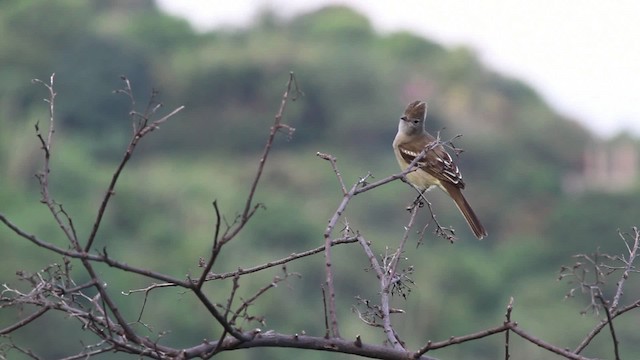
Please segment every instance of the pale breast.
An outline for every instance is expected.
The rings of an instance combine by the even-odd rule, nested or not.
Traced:
[[[429,189],[430,187],[435,186],[442,187],[439,180],[428,173],[418,168],[418,169],[407,174],[406,176],[409,182],[411,183],[421,190]],[[394,150],[398,164],[403,171],[410,165],[406,163],[402,158],[397,147],[395,147]]]

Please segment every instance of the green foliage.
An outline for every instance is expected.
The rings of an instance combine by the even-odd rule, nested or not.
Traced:
[[[170,107],[186,104],[185,110],[146,139],[124,172],[95,244],[108,249],[112,257],[182,277],[199,272],[198,260],[210,251],[214,215],[211,203],[216,198],[228,222],[242,209],[268,129],[278,106],[288,72],[293,70],[304,95],[289,103],[284,121],[297,129],[292,139],[280,133],[256,196],[264,206],[212,271],[223,272],[262,263],[322,245],[324,225],[342,197],[330,165],[315,157],[317,150],[334,154],[348,185],[370,172],[376,180],[398,171],[390,149],[398,115],[408,101],[420,98],[429,100],[428,128],[446,140],[463,133],[454,143],[468,150],[458,159],[468,185],[466,194],[490,232],[486,241],[475,244],[452,203],[437,190],[429,193],[441,223],[454,225],[461,240],[453,245],[435,239],[428,228],[422,246],[409,245],[407,265],[415,265],[415,286],[407,299],[394,300],[411,315],[393,318],[413,346],[475,331],[500,323],[510,295],[516,298],[515,318],[541,332],[554,327],[549,336],[570,347],[579,336],[569,332],[576,325],[585,330],[577,308],[560,302],[566,289],[554,282],[556,270],[575,253],[618,248],[616,229],[637,225],[633,194],[587,194],[571,198],[562,194],[562,180],[567,171],[578,169],[590,134],[575,123],[556,114],[529,85],[487,70],[468,48],[450,49],[407,32],[377,34],[366,17],[346,7],[330,7],[287,20],[267,12],[250,28],[197,34],[185,21],[160,13],[150,1],[62,1],[0,1],[0,170],[0,210],[21,227],[59,245],[66,246],[60,232],[40,203],[34,174],[41,167],[42,157],[32,124],[48,120],[44,89],[29,82],[56,73],[56,122],[52,179],[52,194],[72,215],[82,238],[89,234],[100,200],[130,134],[129,99],[110,92],[120,87],[119,75],[126,75],[133,83],[137,111],[143,111],[152,86],[161,91],[160,99]],[[253,311],[266,316],[267,328],[320,335],[324,332],[321,297],[323,259],[319,256],[290,263],[288,269],[303,276],[273,290]],[[403,208],[413,200],[414,193],[398,181],[353,201],[346,214],[350,226],[363,232],[380,255],[399,240],[408,216]],[[364,327],[350,311],[355,296],[376,298],[377,283],[357,245],[342,245],[334,251],[342,322],[346,335],[381,340],[378,330]],[[173,328],[166,341],[186,346],[211,335],[211,323],[203,309],[173,289],[163,289],[148,306],[146,313],[162,312],[149,336]],[[36,271],[44,264],[61,261],[0,227],[0,248],[10,250],[0,265],[1,282],[11,282],[16,269]],[[502,337],[434,354],[459,358],[495,359],[501,355]],[[48,357],[65,357],[64,350],[79,346],[76,324],[69,320],[63,326],[77,337],[55,345],[56,334],[38,335],[42,341],[32,346]],[[139,279],[104,268],[110,287],[119,291],[149,285]],[[247,278],[241,285],[242,296],[250,295],[281,272],[277,269],[267,274]],[[121,296],[126,314],[138,314],[141,296]],[[230,289],[230,281],[209,289],[224,300]],[[523,360],[547,356],[524,346]],[[12,320],[0,311],[0,328]],[[274,359],[292,352],[267,351]],[[27,340],[37,328],[15,337]],[[224,356],[257,356],[252,351]]]
[[[329,7],[316,12],[300,16],[292,21],[290,25],[292,31],[300,40],[307,41],[326,41],[332,45],[350,42],[360,43],[371,39],[373,35],[373,31],[367,18],[347,7]]]
[[[619,194],[589,193],[580,197],[568,199],[557,206],[550,216],[546,232],[556,245],[556,256],[566,256],[575,253],[575,249],[585,249],[580,253],[591,253],[599,249],[604,253],[619,254],[624,253],[622,240],[617,236],[616,231],[628,232],[632,226],[637,226],[639,216],[633,211],[637,203],[635,196],[628,194],[623,195]],[[589,248],[584,248],[585,241],[594,244]]]

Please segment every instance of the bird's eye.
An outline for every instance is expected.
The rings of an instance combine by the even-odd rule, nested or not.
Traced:
[[[417,120],[413,120],[414,125],[415,124],[418,124],[419,122],[419,120],[415,119]]]

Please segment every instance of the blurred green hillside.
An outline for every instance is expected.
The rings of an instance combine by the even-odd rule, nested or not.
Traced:
[[[490,237],[477,243],[449,199],[437,191],[429,192],[440,222],[455,227],[460,240],[452,245],[428,232],[423,245],[408,247],[408,263],[415,266],[415,286],[408,298],[396,302],[411,315],[395,319],[405,341],[412,347],[500,324],[510,295],[515,297],[514,317],[523,327],[560,346],[573,347],[598,319],[577,314],[586,304],[579,300],[562,301],[569,285],[556,282],[559,265],[572,263],[571,255],[596,251],[625,252],[616,232],[640,224],[637,184],[624,189],[565,191],[566,176],[583,172],[584,151],[597,140],[585,128],[553,111],[529,85],[485,67],[468,48],[449,48],[407,32],[377,33],[365,16],[345,7],[330,7],[286,20],[267,10],[250,28],[196,33],[186,21],[159,12],[153,1],[0,1],[0,211],[28,231],[64,247],[63,236],[41,203],[35,177],[43,158],[32,126],[48,120],[45,88],[31,83],[32,78],[46,80],[55,72],[57,128],[51,177],[53,195],[73,217],[81,236],[88,236],[101,197],[130,137],[129,101],[113,91],[121,86],[120,74],[130,78],[140,111],[153,87],[168,110],[184,104],[187,108],[144,140],[125,172],[97,240],[99,249],[106,246],[112,257],[182,277],[197,270],[198,258],[208,254],[214,219],[211,203],[216,198],[229,220],[241,209],[290,70],[305,94],[289,104],[284,121],[297,129],[293,137],[279,136],[256,197],[265,206],[213,271],[223,272],[272,260],[322,245],[324,226],[342,197],[330,165],[314,156],[317,151],[333,154],[349,184],[370,172],[378,180],[398,171],[391,149],[399,115],[410,100],[428,100],[428,128],[446,140],[462,134],[454,143],[465,150],[458,161],[467,182],[467,197],[487,228]],[[272,291],[253,311],[266,316],[267,328],[318,335],[324,330],[320,288],[324,263],[320,256],[292,263],[288,269],[304,276]],[[351,227],[360,231],[380,253],[397,242],[408,219],[405,208],[415,197],[411,189],[399,181],[356,198],[345,214]],[[351,311],[355,296],[375,298],[376,276],[366,271],[367,259],[356,245],[341,245],[334,252],[344,336],[383,340],[377,330],[365,327]],[[172,329],[164,338],[170,345],[190,346],[211,334],[212,323],[190,297],[171,290],[161,290],[147,307],[146,314],[163,313],[162,317],[146,319],[156,332]],[[48,358],[66,357],[85,340],[74,320],[51,316],[14,335],[14,340]],[[15,283],[15,270],[36,271],[49,263],[62,261],[0,227],[0,283]],[[494,359],[502,356],[502,336],[432,353],[444,359]],[[149,283],[103,268],[114,292],[145,286]],[[232,359],[275,358],[293,354],[292,350],[269,349],[221,355]],[[531,345],[516,343],[519,359],[554,358]],[[245,292],[251,293],[277,275],[276,271],[241,283]],[[122,297],[124,311],[135,318],[143,297]],[[588,356],[610,357],[609,342],[602,340],[588,349]],[[640,358],[640,345],[627,337],[622,350],[625,358]],[[0,308],[0,329],[17,316]],[[334,355],[305,353],[305,358],[341,358]],[[229,291],[229,284],[212,285],[212,291]],[[618,329],[622,334],[634,324],[621,321]],[[640,291],[637,286],[624,294],[630,298]],[[73,334],[60,339],[58,328]]]

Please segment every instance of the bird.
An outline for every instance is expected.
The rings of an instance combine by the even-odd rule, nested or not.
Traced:
[[[466,187],[461,172],[450,155],[442,145],[436,143],[437,139],[426,131],[425,124],[427,105],[424,101],[417,100],[410,103],[399,120],[398,131],[393,142],[394,153],[400,167],[403,171],[426,149],[428,149],[423,157],[415,165],[415,170],[406,174],[406,179],[423,193],[434,187],[438,187],[452,199],[463,216],[476,237],[481,239],[489,235],[461,191]]]

